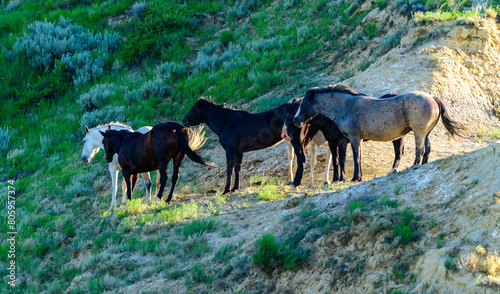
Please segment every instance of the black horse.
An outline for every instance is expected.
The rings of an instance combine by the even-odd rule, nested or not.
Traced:
[[[178,177],[180,166],[185,155],[195,162],[203,165],[212,166],[217,166],[211,162],[206,162],[190,147],[190,143],[197,141],[195,138],[189,138],[186,129],[181,125],[175,122],[168,122],[155,125],[152,130],[144,134],[139,132],[109,130],[100,133],[104,136],[103,141],[105,152],[105,159],[109,162],[111,162],[115,153],[118,154],[118,159],[119,163],[122,168],[122,173],[127,185],[127,196],[130,201],[138,179],[138,174],[155,170],[159,170],[160,174],[160,188],[157,195],[157,199],[161,199],[167,179],[167,165],[172,158],[174,164],[171,189],[166,202],[171,201]]]
[[[342,133],[333,121],[324,115],[319,114],[315,116],[301,128],[294,125],[293,120],[302,100],[294,101],[288,108],[284,126],[294,149],[299,149],[295,153],[302,153],[317,132],[321,131],[327,141],[332,154],[333,170],[333,181],[345,181],[345,162],[347,146],[349,141]],[[398,170],[401,157],[404,153],[404,142],[405,136],[393,141],[395,155],[392,170]],[[301,183],[303,172],[303,162],[298,161],[298,167],[293,184],[296,188]],[[397,96],[397,94],[385,94],[377,99],[384,99]]]
[[[238,189],[240,182],[240,173],[243,153],[266,148],[274,145],[282,140],[281,136],[281,132],[287,109],[290,103],[286,103],[268,111],[254,114],[245,111],[229,109],[211,102],[205,99],[200,98],[185,116],[182,123],[187,127],[198,125],[202,123],[206,123],[212,131],[219,136],[219,141],[226,153],[227,169],[227,179],[224,194]],[[232,176],[234,171],[235,176],[233,188],[230,190]]]

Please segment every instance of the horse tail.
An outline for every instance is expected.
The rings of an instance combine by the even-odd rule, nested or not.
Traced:
[[[201,148],[205,143],[206,142],[205,133],[203,130],[203,126],[202,126],[195,129],[189,128],[187,128],[187,133],[189,140],[189,146],[193,151]]]
[[[186,134],[186,129],[184,128],[179,128],[176,133],[177,133],[179,144],[182,151],[192,160],[197,163],[208,166],[216,167],[218,166],[214,163],[209,161],[205,161],[195,152],[191,149],[188,137],[188,134]]]
[[[461,124],[456,121],[452,120],[448,114],[444,105],[442,101],[438,98],[434,96],[434,98],[438,105],[439,106],[441,119],[446,129],[452,137],[468,138],[467,136],[462,133],[466,130],[465,129]]]

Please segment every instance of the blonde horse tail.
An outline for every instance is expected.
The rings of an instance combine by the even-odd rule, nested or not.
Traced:
[[[206,142],[205,133],[203,130],[203,126],[201,126],[195,129],[191,128],[187,128],[188,137],[189,139],[188,144],[189,142],[189,146],[193,151],[201,148],[205,143]]]
[[[468,136],[463,133],[467,130],[466,129],[463,125],[456,121],[452,120],[448,114],[444,105],[442,101],[438,98],[434,96],[435,101],[436,101],[439,106],[441,119],[446,129],[452,137],[469,138]]]

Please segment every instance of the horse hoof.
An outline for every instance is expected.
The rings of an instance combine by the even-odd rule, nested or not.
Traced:
[[[310,189],[314,189],[315,187],[315,185],[313,184],[309,184],[308,187]]]
[[[294,186],[292,186],[290,190],[292,192],[298,192],[298,187]]]
[[[286,186],[287,185],[292,185],[293,183],[294,182],[291,181],[287,182]]]
[[[323,184],[325,186],[329,186],[330,184],[330,183],[325,181]]]

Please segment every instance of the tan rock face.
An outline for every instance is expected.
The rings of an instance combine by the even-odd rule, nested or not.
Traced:
[[[363,72],[346,81],[354,86],[358,90],[378,95],[385,93],[402,93],[414,90],[421,90],[429,92],[441,98],[453,118],[465,124],[470,133],[475,133],[483,128],[498,125],[498,119],[494,117],[494,109],[500,104],[500,43],[498,28],[492,19],[476,27],[441,24],[430,26],[421,26],[412,28],[400,42],[400,46],[392,50]]]

